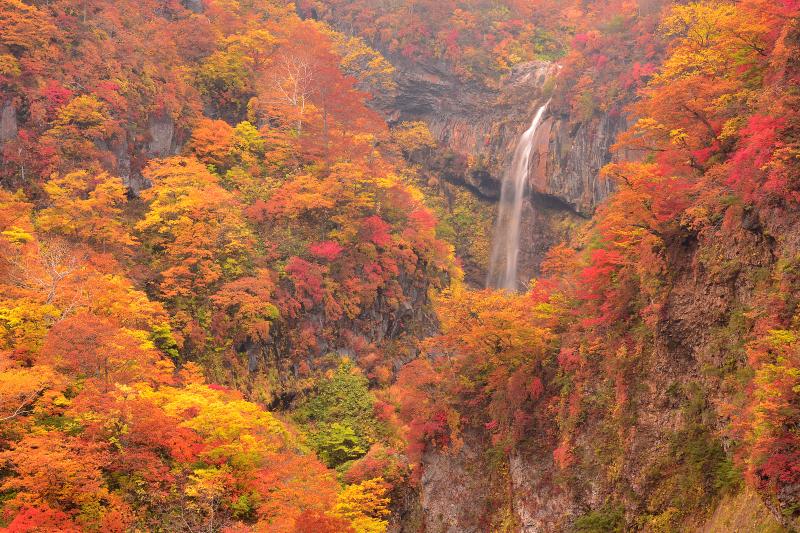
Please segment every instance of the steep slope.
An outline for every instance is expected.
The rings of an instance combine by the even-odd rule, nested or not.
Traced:
[[[427,171],[492,201],[499,200],[500,185],[520,136],[538,107],[548,97],[561,89],[554,83],[558,70],[556,64],[548,62],[523,63],[515,67],[497,88],[487,87],[477,82],[465,82],[448,73],[445,69],[421,71],[424,65],[396,58],[398,85],[397,97],[388,101],[378,100],[379,109],[394,123],[424,121],[439,144],[439,150],[420,161]],[[599,169],[611,160],[610,148],[625,121],[601,115],[576,124],[566,115],[556,111],[545,119],[532,160],[530,193],[524,207],[523,228],[524,237],[520,259],[522,278],[528,280],[536,273],[547,249],[565,239],[573,226],[580,224],[611,191],[611,182],[599,178]]]
[[[732,509],[759,494],[758,511],[739,518],[740,531],[797,529],[798,387],[796,262],[798,257],[797,168],[798,5],[794,2],[680,3],[665,11],[658,26],[668,48],[660,67],[649,73],[640,100],[630,109],[638,119],[619,140],[621,149],[603,172],[617,188],[570,245],[553,248],[543,265],[544,275],[522,297],[454,288],[439,303],[442,334],[426,343],[428,357],[411,363],[399,376],[397,399],[419,462],[426,527],[444,531],[518,530],[529,531],[669,531],[724,530]],[[458,485],[449,494],[446,479]]]
[[[388,526],[389,507],[400,501],[408,469],[390,408],[376,396],[402,364],[415,356],[417,338],[436,331],[429,296],[462,275],[437,221],[383,119],[365,105],[366,95],[355,87],[363,78],[380,81],[384,68],[378,53],[314,21],[303,21],[284,2],[58,0],[47,2],[0,1],[0,503],[0,527],[16,531],[221,531],[383,531]]]
[[[0,13],[0,526],[11,531],[182,530],[375,533],[390,531],[791,531],[800,527],[800,6],[796,0],[635,0],[426,0],[379,2],[365,0],[215,0],[4,0]],[[544,101],[550,102],[533,139],[523,230],[523,277],[536,276],[524,294],[479,289],[494,200],[518,139]],[[463,255],[470,283],[464,283],[455,251]]]
[[[544,98],[554,98],[537,141],[523,220],[524,238],[520,252],[520,278],[525,282],[538,272],[547,249],[567,238],[613,190],[613,182],[602,178],[598,171],[612,159],[611,147],[630,124],[624,107],[634,100],[636,91],[651,72],[659,54],[658,42],[652,36],[660,8],[667,0],[644,0],[631,5],[611,1],[588,4],[540,2],[523,5],[511,2],[494,12],[486,2],[419,3],[415,8],[421,17],[408,19],[404,4],[376,6],[330,0],[310,0],[300,3],[300,13],[325,20],[343,31],[356,32],[382,51],[395,67],[396,92],[376,94],[372,103],[393,125],[421,121],[427,124],[440,148],[425,158],[416,158],[428,172],[492,201],[499,199],[500,185],[519,138]],[[498,52],[484,43],[495,42],[541,59],[530,61],[510,53],[499,68],[463,68],[472,58]],[[467,12],[474,12],[472,23],[461,29],[458,17]],[[426,46],[416,42],[414,31],[431,37]]]

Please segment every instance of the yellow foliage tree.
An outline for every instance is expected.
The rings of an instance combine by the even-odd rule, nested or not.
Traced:
[[[353,528],[357,533],[384,533],[388,527],[388,523],[385,519],[390,513],[388,506],[391,500],[387,497],[388,487],[382,478],[375,478],[360,483],[347,486],[339,495],[334,510],[335,515],[351,520]]]
[[[42,210],[37,214],[37,224],[43,230],[99,245],[120,246],[130,246],[136,243],[121,221],[122,207],[126,201],[125,188],[121,180],[104,172],[95,175],[83,170],[70,173],[61,177],[54,177],[43,186],[50,200],[50,207]]]

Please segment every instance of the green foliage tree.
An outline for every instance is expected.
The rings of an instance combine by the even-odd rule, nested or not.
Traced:
[[[332,467],[343,465],[348,462],[364,456],[368,452],[366,439],[358,436],[352,428],[337,422],[321,425],[319,429],[312,434],[310,441],[323,462]]]
[[[368,380],[360,373],[349,359],[344,358],[337,369],[331,376],[320,383],[314,395],[299,408],[296,414],[296,420],[308,428],[310,435],[309,441],[324,462],[332,467],[337,467],[366,454],[370,445],[377,437],[380,424],[375,417],[374,412],[375,399],[368,387]]]

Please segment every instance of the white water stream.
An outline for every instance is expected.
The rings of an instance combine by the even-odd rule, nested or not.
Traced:
[[[538,109],[530,126],[519,139],[510,168],[506,172],[503,179],[490,261],[489,272],[487,278],[487,287],[501,289],[515,292],[520,288],[517,276],[520,234],[520,227],[524,196],[529,174],[529,163],[536,138],[536,134],[550,101],[549,100]]]

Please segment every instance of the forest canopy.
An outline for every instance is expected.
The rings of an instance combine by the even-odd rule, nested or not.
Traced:
[[[798,308],[800,236],[800,4],[795,0],[692,1],[298,0],[0,0],[0,528],[4,531],[179,531],[372,532],[425,527],[421,499],[426,457],[455,457],[484,445],[474,466],[488,464],[500,487],[478,527],[515,532],[512,461],[527,453],[539,459],[549,487],[581,499],[588,482],[602,496],[559,518],[565,531],[680,531],[705,521],[725,499],[750,491],[789,529],[800,518],[800,315]],[[560,65],[546,87],[552,117],[575,131],[615,121],[625,124],[607,164],[595,174],[615,192],[546,254],[537,277],[519,293],[471,287],[463,271],[485,269],[492,210],[486,199],[425,165],[434,159],[453,162],[425,121],[399,122],[380,113],[372,101],[404,90],[402,69],[411,65],[448,73],[468,90],[501,91],[514,68],[537,61]],[[640,438],[654,419],[663,428],[645,465]]]

